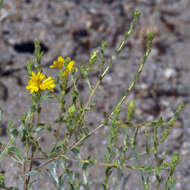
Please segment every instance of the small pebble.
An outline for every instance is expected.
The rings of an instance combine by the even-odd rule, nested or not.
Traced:
[[[148,88],[148,84],[144,83],[141,83],[140,88],[144,90],[147,90]]]
[[[182,123],[180,121],[176,120],[175,122],[174,120],[174,127],[177,128],[182,128]]]
[[[174,68],[167,68],[164,73],[165,78],[168,79],[177,77],[178,73],[177,72]]]

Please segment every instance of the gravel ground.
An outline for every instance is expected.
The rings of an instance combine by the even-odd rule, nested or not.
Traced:
[[[122,52],[119,58],[103,81],[96,95],[96,112],[89,117],[90,128],[96,127],[98,122],[102,121],[104,117],[103,111],[109,111],[111,107],[117,103],[132,79],[134,73],[137,69],[145,49],[146,39],[146,35],[148,31],[154,31],[156,35],[151,54],[146,64],[143,72],[138,83],[130,97],[136,99],[137,107],[135,115],[137,121],[149,121],[158,118],[163,115],[164,119],[168,119],[172,116],[180,102],[185,102],[185,107],[183,112],[175,123],[175,125],[165,145],[168,148],[173,152],[178,152],[180,155],[180,162],[177,168],[176,177],[178,182],[175,190],[189,190],[190,182],[190,140],[189,136],[190,132],[189,124],[190,120],[190,116],[189,112],[190,106],[189,98],[190,94],[189,86],[190,78],[190,66],[189,62],[190,58],[190,0],[184,0],[93,0],[17,0],[7,0],[0,12],[0,101],[0,105],[4,110],[6,118],[12,120],[18,124],[17,120],[20,118],[23,111],[27,111],[27,105],[32,102],[25,87],[27,80],[26,70],[25,65],[26,61],[31,60],[33,55],[33,39],[39,38],[45,54],[43,59],[44,69],[54,76],[56,72],[48,70],[48,67],[57,56],[70,56],[78,63],[86,64],[87,63],[90,52],[99,47],[102,40],[106,40],[110,46],[106,51],[106,58],[112,53],[121,40],[125,31],[127,31],[135,9],[140,10],[142,14],[133,34],[128,41],[126,50]],[[104,152],[106,131],[106,130],[99,131],[97,135],[88,140],[87,147],[88,152],[100,159]],[[18,168],[14,169],[10,160],[6,159],[0,165],[1,172],[4,172],[8,179],[6,183],[22,188],[22,180],[18,177],[21,172]],[[102,171],[100,168],[92,169],[90,176],[92,189],[100,189],[98,182],[102,177]],[[45,105],[42,119],[48,118],[50,120],[55,118],[57,114],[55,102]],[[40,182],[32,189],[47,189],[54,190],[54,186],[51,186],[47,177],[41,176]],[[7,143],[8,138],[7,131],[7,122],[4,120],[0,122],[1,133],[0,134],[3,142]],[[80,86],[81,97],[84,102],[88,98],[89,91],[82,82]],[[141,189],[136,182],[136,177],[134,174],[131,178],[128,188],[133,190]],[[43,142],[44,147],[48,149],[52,138],[45,134]],[[95,81],[95,75],[90,76],[91,81]]]

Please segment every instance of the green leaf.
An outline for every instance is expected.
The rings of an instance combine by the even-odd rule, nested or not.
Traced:
[[[32,190],[32,185],[38,181],[36,180],[32,180],[29,184],[28,189],[30,190],[31,189]]]
[[[22,156],[20,152],[17,147],[12,146],[12,148],[11,146],[8,150],[8,153],[10,153],[14,154],[14,156],[17,156],[15,157],[21,161],[23,160]],[[18,160],[17,159],[17,161],[18,161]]]
[[[8,123],[9,125],[8,132],[11,136],[16,137],[18,136],[18,130],[16,129],[13,121],[9,120]]]
[[[139,10],[135,10],[134,15],[134,17],[137,17],[137,20],[139,18],[141,13],[140,12]]]
[[[99,52],[96,50],[92,52],[90,56],[88,67],[88,70],[90,70],[93,66],[97,60]]]
[[[131,175],[132,174],[129,174],[125,176],[122,183],[122,190],[126,190],[125,187]]]
[[[88,76],[88,72],[84,65],[80,65],[80,69],[82,77],[85,79],[90,90],[92,91],[92,89]]]
[[[168,125],[171,126],[173,126],[174,122],[177,118],[179,114],[182,110],[184,108],[184,104],[182,103],[181,103],[178,108],[173,117],[168,121]]]
[[[0,186],[5,186],[5,177],[1,172],[0,175]]]
[[[37,125],[39,126],[32,131],[35,132],[40,132],[40,131],[44,130],[45,126],[43,125]]]
[[[109,178],[112,173],[112,167],[107,167],[106,172],[105,173],[107,178]]]
[[[35,59],[34,65],[36,72],[38,72],[42,70],[41,67],[41,58],[42,58],[44,54],[42,51],[41,53],[40,42],[38,39],[35,39],[34,43],[35,47],[35,53],[34,51]]]
[[[33,62],[29,61],[27,62],[26,62],[28,74],[30,77],[32,74]]]
[[[108,46],[108,42],[103,40],[101,44],[101,50],[103,50],[104,52],[105,48],[109,47]]]
[[[72,114],[76,112],[76,108],[75,105],[73,105],[69,107],[68,110],[68,114]]]
[[[130,122],[134,114],[136,107],[135,101],[133,99],[131,100],[130,101],[128,107],[127,117],[127,121]]]
[[[30,176],[35,174],[46,173],[48,171],[44,170],[31,170],[33,171],[28,171],[26,174],[26,176]]]
[[[12,137],[11,139],[4,149],[2,153],[1,151],[0,158],[0,162],[7,153],[10,146],[11,148],[11,146],[15,139],[15,137]]]
[[[160,145],[161,144],[165,141],[169,134],[169,129],[167,128],[165,128],[163,134],[163,135],[160,140],[158,144]]]

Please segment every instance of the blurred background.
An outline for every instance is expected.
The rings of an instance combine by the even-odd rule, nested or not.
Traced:
[[[180,102],[185,102],[185,109],[176,122],[167,142],[165,147],[170,149],[171,153],[178,152],[180,155],[180,162],[177,168],[176,176],[177,180],[176,190],[188,190],[190,185],[190,130],[189,126],[190,120],[190,90],[189,86],[190,80],[190,0],[52,0],[5,0],[0,11],[0,106],[4,109],[6,119],[0,121],[0,134],[1,138],[4,143],[8,143],[8,136],[7,132],[8,124],[6,120],[12,120],[18,125],[18,120],[21,116],[23,111],[27,111],[29,103],[31,105],[31,98],[28,91],[25,88],[27,82],[26,61],[33,60],[34,46],[33,42],[36,37],[40,40],[42,49],[45,54],[43,61],[43,67],[46,72],[55,76],[56,72],[48,68],[52,61],[59,56],[69,56],[77,62],[75,63],[87,64],[91,52],[100,47],[102,39],[108,42],[108,47],[105,52],[106,57],[108,62],[110,56],[123,38],[124,33],[129,29],[129,25],[133,17],[133,12],[137,9],[141,11],[141,16],[132,35],[129,37],[126,48],[113,65],[110,71],[103,81],[96,95],[96,103],[95,112],[88,118],[90,125],[90,129],[96,128],[98,122],[102,121],[104,117],[104,111],[109,112],[121,97],[130,83],[142,59],[146,46],[148,32],[153,31],[156,35],[153,42],[152,51],[137,85],[129,97],[136,99],[136,106],[135,119],[142,122],[151,121],[162,115],[165,119],[170,119]],[[106,128],[98,133],[98,135],[88,140],[86,151],[98,158],[105,151],[103,147],[106,146]],[[11,160],[7,159],[0,164],[0,172],[4,173],[8,177],[7,184],[22,187],[22,180],[17,176],[23,172],[11,164]],[[57,114],[56,104],[53,102],[44,105],[43,120],[50,120],[56,118]],[[97,169],[89,177],[92,189],[96,190],[101,189],[98,183],[101,178],[101,170]],[[41,176],[40,184],[33,189],[55,189],[49,183],[47,177]],[[89,91],[85,83],[82,82],[78,85],[83,103],[87,99]],[[135,175],[133,175],[130,182],[127,187],[133,190],[141,189],[136,182]],[[45,148],[48,148],[50,141],[47,136],[42,139]],[[91,74],[90,78],[93,84],[96,80],[96,75]]]

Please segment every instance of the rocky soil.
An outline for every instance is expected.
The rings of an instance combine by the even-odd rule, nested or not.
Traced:
[[[96,102],[96,112],[89,119],[91,128],[97,127],[97,121],[101,122],[104,117],[104,111],[109,112],[111,108],[116,104],[130,83],[134,73],[137,69],[145,49],[146,41],[146,35],[148,31],[154,31],[156,35],[153,44],[152,52],[146,64],[143,72],[137,84],[130,97],[136,99],[137,107],[135,115],[137,121],[150,121],[155,119],[162,115],[164,119],[168,119],[172,116],[180,102],[185,102],[185,107],[169,136],[165,146],[171,149],[171,152],[178,152],[180,155],[180,162],[177,168],[176,176],[177,180],[176,190],[190,190],[190,130],[189,126],[190,120],[190,90],[189,86],[190,80],[190,51],[190,0],[90,0],[7,0],[0,11],[0,105],[4,110],[6,119],[12,120],[17,124],[22,112],[27,110],[31,100],[25,87],[27,82],[26,61],[33,59],[33,53],[34,49],[33,40],[39,38],[43,49],[45,53],[43,60],[44,69],[54,76],[56,72],[48,70],[48,67],[57,56],[71,56],[77,63],[86,64],[88,60],[90,52],[99,47],[102,40],[106,40],[110,46],[106,51],[106,57],[109,57],[122,39],[125,31],[127,31],[135,9],[141,10],[141,17],[132,36],[128,40],[127,47],[114,64],[111,70],[102,83],[94,101]],[[22,187],[22,180],[18,177],[21,171],[12,164],[11,160],[7,159],[0,163],[0,171],[7,176],[7,184]],[[106,141],[105,142],[106,129],[101,131],[95,136],[89,139],[87,145],[87,151],[94,156],[102,158]],[[45,106],[42,119],[49,120],[56,118],[57,114],[56,104],[53,102]],[[101,189],[98,183],[102,177],[100,168],[96,168],[90,175],[92,189],[96,190]],[[33,189],[47,189],[54,190],[54,186],[51,186],[47,176],[40,176],[41,180]],[[8,143],[8,136],[7,132],[8,124],[4,119],[0,124],[1,129],[0,134],[1,138],[4,143]],[[81,95],[83,102],[87,99],[89,92],[84,83],[80,83],[80,89]],[[136,184],[135,174],[128,185],[128,189],[133,190],[141,190]],[[44,135],[43,144],[47,149],[51,142],[48,136]],[[95,81],[96,76],[90,76],[91,81]]]

